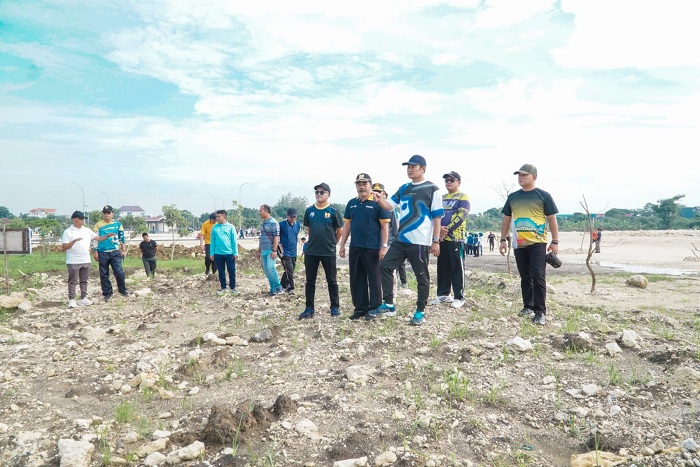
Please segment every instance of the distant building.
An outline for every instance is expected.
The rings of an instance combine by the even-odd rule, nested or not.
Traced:
[[[120,217],[124,217],[130,215],[137,217],[147,217],[146,212],[139,206],[130,206],[126,205],[128,206],[123,206],[118,208],[119,213]]]
[[[27,215],[30,217],[45,218],[49,215],[55,215],[56,211],[56,209],[52,208],[37,208],[30,210]]]
[[[153,233],[162,233],[166,232],[166,225],[165,220],[166,220],[165,216],[158,216],[154,217],[147,217],[146,220],[147,228],[148,232]]]

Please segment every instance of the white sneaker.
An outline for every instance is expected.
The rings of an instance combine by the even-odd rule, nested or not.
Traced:
[[[430,305],[437,305],[441,303],[451,303],[453,302],[453,298],[449,296],[438,296],[438,297],[430,302]]]
[[[85,307],[83,306],[88,306],[93,304],[93,301],[89,300],[87,297],[82,299],[77,302],[78,306]]]
[[[451,306],[456,309],[460,309],[464,304],[464,300],[454,299]]]
[[[70,299],[68,303],[68,308],[75,308],[79,305],[77,305],[76,300],[72,299]]]

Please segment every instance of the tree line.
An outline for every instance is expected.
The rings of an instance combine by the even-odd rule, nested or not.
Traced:
[[[696,209],[693,217],[689,218],[680,215],[682,209],[687,207],[679,203],[685,196],[680,194],[673,197],[659,200],[655,203],[647,203],[642,209],[627,209],[613,208],[606,211],[604,217],[595,217],[595,226],[604,230],[661,230],[696,229],[700,228],[700,213]],[[7,207],[0,205],[0,219],[8,219],[8,227],[20,228],[29,227],[41,235],[55,238],[60,236],[63,230],[72,224],[68,215],[49,215],[44,218],[37,218],[22,214],[18,216],[13,215]],[[208,220],[210,212],[205,212],[197,216],[172,204],[162,207],[162,213],[168,226],[174,235],[185,236],[200,229],[202,223]],[[258,208],[248,208],[233,200],[228,210],[228,220],[238,228],[258,228],[261,222],[258,213]],[[500,231],[502,215],[499,208],[494,207],[475,215],[469,215],[468,230],[475,231]],[[272,216],[278,220],[285,219],[288,208],[296,208],[299,214],[300,222],[306,208],[311,204],[305,196],[295,196],[288,193],[281,196],[275,205],[271,206]],[[560,231],[585,231],[589,229],[588,217],[586,213],[577,212],[570,215],[559,215],[558,220]],[[121,217],[115,210],[115,219],[119,220],[130,233],[132,238],[147,231],[145,218],[129,215]],[[89,227],[93,227],[96,222],[102,219],[102,214],[99,210],[89,211]],[[345,208],[344,204],[332,203],[342,214]]]

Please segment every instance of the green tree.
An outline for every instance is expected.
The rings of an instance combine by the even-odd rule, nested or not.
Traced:
[[[281,196],[275,205],[271,207],[271,211],[272,216],[279,220],[286,218],[286,213],[289,208],[296,208],[299,213],[303,213],[309,204],[309,202],[307,198],[303,196],[294,196],[290,193]]]
[[[671,229],[674,221],[679,215],[681,205],[676,202],[685,197],[685,195],[677,195],[671,198],[658,200],[657,203],[648,203],[647,205],[660,219],[660,224],[663,229]]]
[[[128,231],[128,238],[131,240],[138,236],[147,231],[147,226],[146,222],[144,218],[140,216],[134,216],[130,214],[120,220],[125,230]],[[130,241],[127,244],[127,255],[130,247]]]
[[[0,218],[5,218],[12,219],[15,217],[8,208],[4,206],[0,206]]]
[[[180,238],[188,233],[187,223],[180,210],[175,207],[177,206],[173,204],[171,205],[162,206],[162,212],[166,219],[165,221],[167,226],[170,227],[172,233],[171,262],[174,258],[175,242],[175,233],[177,232]]]

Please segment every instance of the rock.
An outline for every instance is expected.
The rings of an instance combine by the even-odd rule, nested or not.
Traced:
[[[77,441],[70,439],[60,439],[58,442],[58,449],[61,467],[88,467],[90,466],[92,454],[94,450],[94,445],[87,441]]]
[[[9,295],[0,295],[0,308],[10,309],[14,309],[18,308],[21,303],[25,302],[24,294],[17,292],[13,292]]]
[[[691,438],[689,438],[682,443],[681,448],[691,453],[695,453],[699,451],[700,451],[700,446]]]
[[[694,391],[700,391],[700,372],[690,367],[678,367],[668,381],[669,386],[677,388],[682,388]]]
[[[30,311],[33,307],[32,303],[29,301],[25,301],[21,303],[20,303],[17,308],[22,311]]]
[[[155,430],[151,436],[153,440],[156,440],[169,437],[173,434],[169,431],[157,430]]]
[[[362,467],[367,465],[367,456],[359,458],[353,459],[348,459],[334,462],[333,467]]]
[[[366,384],[366,383],[373,372],[368,368],[362,365],[354,365],[346,368],[346,376],[349,381],[358,384],[362,385]]]
[[[141,357],[137,364],[137,372],[151,372],[156,373],[171,360],[170,357],[165,349],[157,350],[159,351],[147,353]]]
[[[151,466],[155,466],[164,464],[167,460],[166,456],[159,452],[154,452],[145,458],[142,465]]]
[[[525,352],[529,351],[533,349],[531,342],[520,337],[516,335],[516,337],[506,342],[506,348],[512,350],[516,350],[521,352]]]
[[[639,348],[639,335],[635,331],[626,329],[627,330],[623,330],[618,340],[626,347],[633,348]]]
[[[586,384],[581,386],[581,389],[584,395],[589,396],[593,396],[597,395],[599,391],[599,387],[595,384]]]
[[[135,452],[138,457],[142,458],[148,456],[153,453],[159,451],[164,451],[167,447],[169,442],[169,438],[161,438],[150,442],[138,448]]]
[[[251,337],[251,341],[258,343],[268,342],[269,341],[273,338],[273,334],[271,330],[269,329],[265,329],[255,334]]]
[[[654,454],[654,450],[648,447],[645,447],[640,450],[641,455],[646,456],[653,456]]]
[[[375,459],[375,466],[382,466],[394,464],[397,460],[397,457],[395,453],[390,451],[386,451],[378,455]]]
[[[301,419],[296,425],[294,430],[298,432],[313,440],[321,439],[317,426],[311,421],[307,419]],[[349,465],[355,465],[354,463]]]
[[[609,410],[609,415],[612,417],[617,415],[621,413],[622,410],[620,406],[616,405],[612,405]]]
[[[171,465],[177,465],[184,461],[197,459],[201,455],[205,452],[205,445],[200,441],[194,441],[193,443],[183,448],[173,451],[168,454],[166,462]]]
[[[576,351],[580,351],[591,350],[593,347],[592,341],[590,335],[582,331],[577,334],[573,334],[569,333],[564,334],[564,344],[566,348]]]
[[[626,459],[612,453],[604,451],[592,451],[587,453],[578,455],[572,454],[570,460],[570,467],[611,467],[623,463]]]
[[[661,452],[665,449],[665,446],[662,440],[658,439],[651,445],[647,447],[652,450],[655,454],[657,454]]]
[[[615,342],[609,342],[611,343],[606,343],[605,347],[609,354],[612,356],[622,353],[622,350],[619,345]]]
[[[153,293],[151,289],[149,288],[143,288],[133,292],[133,295],[137,297],[143,297],[149,295],[150,295]]]
[[[645,289],[648,287],[648,280],[644,275],[638,274],[639,275],[634,275],[628,278],[626,282],[627,285],[630,286]]]

